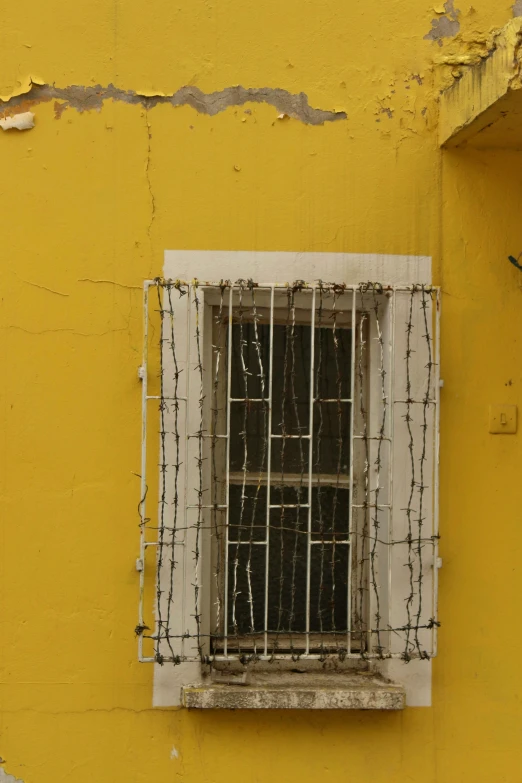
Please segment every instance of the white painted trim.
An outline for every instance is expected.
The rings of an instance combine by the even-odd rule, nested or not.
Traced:
[[[320,279],[325,281],[344,282],[351,285],[369,281],[392,284],[431,283],[431,257],[426,256],[346,253],[243,251],[216,251],[166,250],[164,257],[164,278],[190,280],[196,278],[200,280],[238,279],[247,275],[259,283],[266,284],[292,282],[296,279],[302,279],[309,282]]]

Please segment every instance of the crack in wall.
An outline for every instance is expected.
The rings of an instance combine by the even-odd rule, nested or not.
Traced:
[[[8,109],[55,100],[64,102],[65,107],[70,107],[80,112],[101,109],[106,99],[141,106],[148,110],[158,105],[189,106],[199,113],[214,116],[230,107],[241,106],[247,103],[262,103],[272,106],[281,114],[285,114],[306,124],[315,125],[347,119],[346,111],[331,111],[310,107],[306,93],[295,94],[281,88],[247,88],[240,86],[227,87],[222,90],[209,93],[205,93],[195,86],[183,86],[171,95],[146,95],[133,90],[126,90],[118,88],[112,84],[106,85],[85,86],[73,85],[62,88],[49,84],[37,84],[33,82],[27,92],[20,95],[12,96],[3,102],[2,109]]]
[[[149,122],[148,109],[147,107],[145,110],[145,120],[147,135],[147,151],[145,167],[145,173],[150,199],[150,211],[151,209],[150,219],[147,228],[147,233],[152,252],[152,227],[155,217],[155,197],[152,188],[150,175],[151,155],[151,145],[152,137],[151,126]]]

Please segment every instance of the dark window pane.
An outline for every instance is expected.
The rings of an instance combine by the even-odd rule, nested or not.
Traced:
[[[313,455],[313,468],[316,473],[348,476],[350,460],[350,439],[351,407],[350,403],[319,402],[314,404],[314,432]]]
[[[232,328],[232,363],[231,394],[232,398],[268,398],[269,348],[269,326],[258,322],[257,327],[257,338],[254,324],[245,320],[242,325],[235,322],[238,316],[235,316]]]
[[[242,485],[231,484],[229,491],[230,508],[229,519],[230,530],[229,537],[230,541],[262,541],[266,539],[266,506],[267,490],[266,486],[258,486],[247,485],[244,489],[244,498]]]
[[[268,416],[268,406],[264,403],[230,403],[230,432],[231,436],[230,451],[230,470],[234,472],[243,471],[245,460],[245,442],[246,444],[246,461],[248,473],[257,473],[266,471],[268,445],[267,440]]]
[[[271,471],[276,475],[278,480],[284,481],[285,474],[300,478],[303,473],[306,482],[308,474],[309,454],[309,439],[305,438],[272,438]]]
[[[310,632],[341,632],[347,630],[347,603],[348,567],[350,546],[346,545],[319,544],[312,546],[311,559],[310,614]]]
[[[229,547],[228,578],[228,633],[232,635],[242,635],[264,630],[264,602],[265,566],[266,548],[262,545],[231,545]]]
[[[350,493],[348,488],[323,485],[313,487],[312,496],[312,536],[314,540],[331,540],[334,536],[339,540],[347,540],[349,527]]]
[[[270,560],[269,583],[269,604],[268,625],[270,630],[282,632],[303,632],[306,628],[306,606],[307,530],[308,510],[288,509],[279,510],[273,509],[271,513],[270,542],[269,552]]]
[[[310,374],[310,353],[311,331],[308,326],[286,324],[288,325],[274,325],[273,354],[273,384],[272,393],[273,397],[272,432],[277,434],[307,435],[309,430]]]
[[[315,399],[349,398],[351,387],[351,329],[341,328],[329,328],[321,327],[315,329],[315,362],[314,366],[315,384]],[[331,319],[328,315],[329,323],[331,323]]]
[[[290,648],[303,647],[306,624],[309,508],[305,507],[311,500],[310,591],[310,632],[328,634],[345,632],[347,625],[347,592],[349,545],[336,543],[347,538],[350,496],[347,480],[350,472],[350,441],[351,403],[336,400],[351,397],[351,329],[332,327],[331,311],[321,316],[328,325],[316,326],[315,333],[313,395],[317,401],[313,403],[312,491],[309,497],[311,329],[308,325],[285,323],[273,324],[272,434],[303,437],[271,437],[271,469],[269,502],[299,507],[269,509],[269,549],[262,544],[267,535],[268,404],[260,402],[230,403],[230,472],[236,474],[229,488],[229,538],[231,542],[228,549],[228,634],[244,635],[265,630],[273,634],[293,635]],[[252,311],[246,307],[240,324],[236,313],[232,327],[231,398],[268,398],[270,391],[270,327],[266,320],[252,324]],[[268,617],[265,629],[265,584],[268,555]],[[243,488],[242,475],[245,464],[245,443],[247,482]]]

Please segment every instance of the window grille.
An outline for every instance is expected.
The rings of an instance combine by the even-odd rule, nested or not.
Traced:
[[[425,285],[335,284],[322,282],[259,286],[250,279],[209,283],[157,280],[145,282],[142,416],[140,599],[138,634],[140,660],[161,662],[340,658],[428,658],[436,653],[437,609],[437,515],[439,383],[438,339],[439,289]]]

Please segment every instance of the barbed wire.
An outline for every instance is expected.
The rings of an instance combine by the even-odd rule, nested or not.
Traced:
[[[222,657],[243,660],[319,657],[429,658],[431,633],[438,626],[431,598],[434,561],[438,537],[433,527],[434,434],[437,368],[433,358],[435,289],[422,284],[399,289],[368,282],[355,288],[319,281],[312,298],[310,285],[301,280],[270,291],[248,279],[207,284],[154,280],[159,308],[159,383],[158,406],[159,442],[159,490],[157,519],[144,520],[141,526],[156,536],[155,630],[140,625],[139,635],[153,641],[155,661],[210,660]],[[396,404],[405,412],[394,418],[389,411]],[[185,372],[185,396],[179,393]]]

